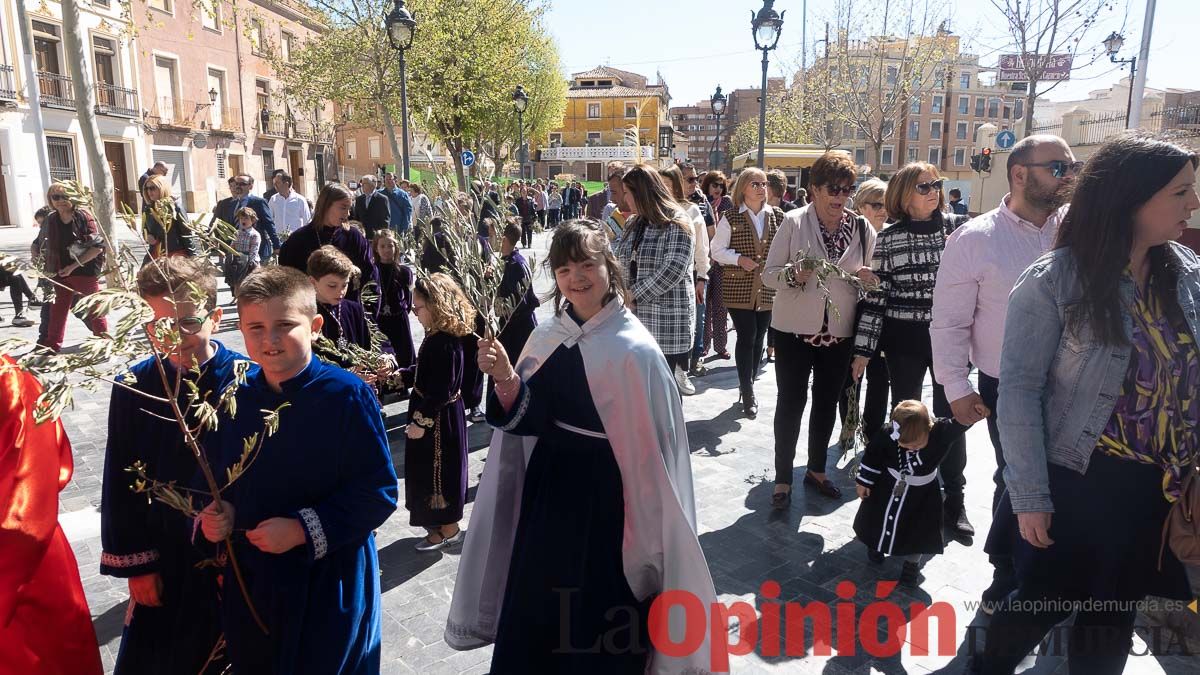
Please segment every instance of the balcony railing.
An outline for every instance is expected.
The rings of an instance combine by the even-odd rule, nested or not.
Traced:
[[[95,109],[98,114],[104,114],[114,116],[134,118],[139,116],[137,97],[137,90],[120,87],[105,83],[97,83],[95,91],[96,101]]]
[[[42,106],[70,109],[74,108],[75,99],[71,79],[67,76],[44,71],[37,71],[40,99]]]
[[[14,88],[13,75],[14,71],[12,65],[0,64],[0,100],[12,101],[16,101],[16,92]]]
[[[540,152],[542,161],[589,161],[622,160],[632,161],[637,158],[638,148],[631,146],[586,146],[584,147],[557,147],[543,148]],[[652,160],[656,157],[655,149],[651,146],[640,146],[641,155],[644,160]]]
[[[264,117],[260,112],[258,127],[260,134],[273,137],[286,138],[288,125],[286,119],[281,115],[271,115]]]
[[[243,128],[243,123],[240,109],[231,107],[225,107],[221,108],[211,107],[206,111],[208,116],[207,123],[208,128],[215,132],[240,132]]]
[[[292,124],[292,132],[289,137],[298,140],[312,142],[314,139],[314,132],[313,127],[310,123],[304,122],[296,122]]]

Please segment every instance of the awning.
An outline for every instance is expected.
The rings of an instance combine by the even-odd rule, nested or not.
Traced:
[[[825,146],[801,144],[766,144],[764,151],[764,162],[767,169],[797,170],[810,167],[820,157],[827,152]],[[733,170],[739,170],[749,167],[757,166],[757,147],[755,149],[734,157],[731,163]]]

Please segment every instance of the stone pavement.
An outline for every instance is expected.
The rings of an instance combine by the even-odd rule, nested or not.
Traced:
[[[760,608],[777,601],[761,597],[761,583],[772,579],[781,585],[780,601],[841,603],[841,611],[850,606],[834,592],[840,582],[853,581],[859,589],[853,599],[857,616],[875,599],[875,581],[896,579],[900,563],[891,559],[879,568],[868,563],[863,546],[854,540],[851,525],[857,509],[852,478],[833,468],[837,450],[830,452],[830,476],[845,492],[841,501],[806,494],[799,481],[805,461],[804,447],[800,447],[793,505],[786,513],[775,513],[769,506],[773,468],[774,371],[769,365],[757,384],[761,411],[757,421],[743,419],[737,402],[736,375],[732,361],[710,362],[710,375],[696,380],[698,392],[684,401],[692,458],[701,541],[722,603],[749,602]],[[920,589],[894,591],[887,599],[907,609],[910,603],[946,602],[954,608],[954,640],[939,651],[957,656],[912,656],[907,645],[900,656],[879,659],[863,652],[825,656],[806,632],[807,656],[764,656],[764,649],[733,659],[733,671],[744,673],[894,673],[961,672],[968,625],[987,622],[970,607],[990,581],[990,569],[981,544],[989,524],[994,458],[985,428],[981,424],[969,432],[967,510],[980,535],[973,543],[955,542],[926,565]],[[383,592],[383,673],[487,673],[491,649],[455,653],[441,639],[458,563],[457,553],[420,554],[412,549],[424,531],[408,525],[403,506],[377,532]],[[63,418],[76,452],[76,474],[60,501],[63,522],[76,553],[106,665],[110,672],[118,646],[128,596],[124,582],[98,575],[100,477],[102,473],[108,391],[102,386],[97,392],[77,391],[77,406]],[[1131,658],[1125,673],[1196,673],[1195,659],[1166,653]],[[396,471],[403,479],[405,403],[385,408]],[[477,423],[471,426],[470,480],[472,496],[486,458],[490,430]],[[220,297],[227,314],[217,338],[233,349],[243,349],[226,289]],[[0,230],[0,251],[23,253],[33,230]],[[8,325],[12,312],[5,292],[0,300],[0,339],[17,334],[33,340],[37,328],[15,329]],[[1065,660],[1048,655],[1027,659],[1028,673],[1066,672]],[[67,345],[87,335],[81,323],[71,317]],[[544,259],[546,238],[539,235],[533,254],[538,261]],[[549,288],[549,275],[538,274],[538,290]],[[1139,639],[1134,648],[1142,654],[1148,651]],[[470,505],[464,523],[470,537]]]

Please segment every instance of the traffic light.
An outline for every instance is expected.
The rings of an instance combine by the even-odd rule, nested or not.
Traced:
[[[971,161],[970,165],[972,170],[978,172],[980,171],[981,157],[978,153],[971,156]]]
[[[979,168],[979,172],[991,172],[992,150],[989,148],[984,148],[980,157]]]

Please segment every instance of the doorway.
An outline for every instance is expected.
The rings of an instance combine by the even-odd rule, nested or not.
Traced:
[[[136,195],[130,189],[128,167],[126,158],[125,147],[123,143],[105,141],[104,146],[104,152],[109,165],[114,187],[114,204],[117,214],[123,213],[122,204],[127,205],[132,211],[137,209]]]
[[[602,176],[603,170],[603,163],[586,163],[585,180],[589,182],[599,182],[604,180]]]
[[[304,163],[302,150],[298,149],[288,148],[288,160],[289,170],[293,180],[293,188],[302,195],[304,194],[305,181],[303,180],[304,174]]]

